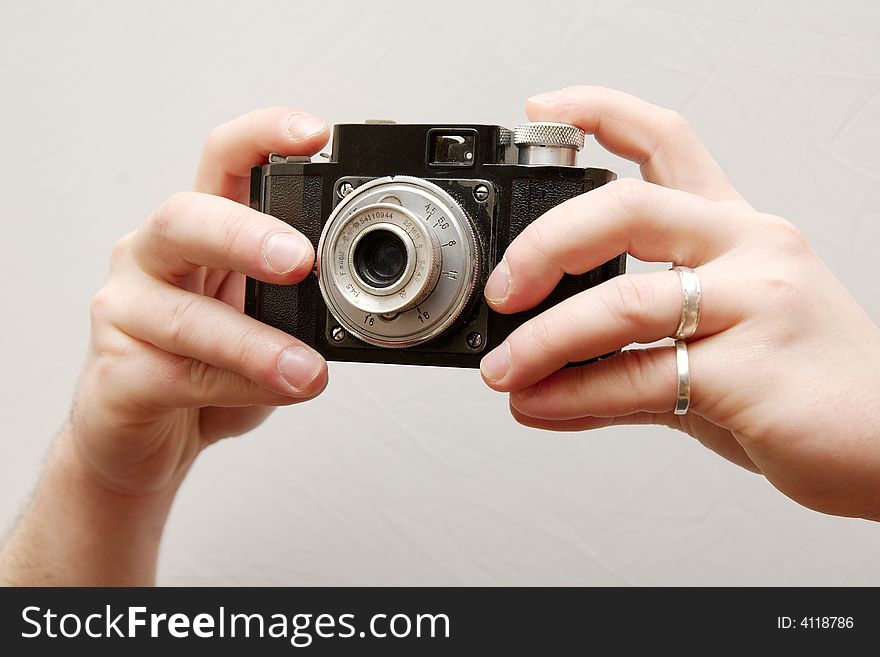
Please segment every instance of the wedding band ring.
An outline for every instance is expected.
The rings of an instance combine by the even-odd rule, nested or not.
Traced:
[[[677,328],[672,337],[676,340],[687,340],[695,335],[700,320],[701,308],[701,288],[699,276],[692,268],[681,266],[674,266],[670,269],[677,271],[681,282],[683,302],[680,320]]]
[[[675,351],[677,371],[677,397],[674,412],[675,415],[684,415],[688,412],[690,401],[690,377],[688,356],[686,343],[682,340],[675,340]]]

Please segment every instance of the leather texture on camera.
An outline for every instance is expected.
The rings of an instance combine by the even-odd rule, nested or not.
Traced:
[[[322,228],[321,213],[322,180],[320,176],[267,176],[264,192],[264,204],[265,212],[295,227],[308,238],[316,249]],[[317,278],[312,274],[299,284],[286,286],[262,283],[263,289],[259,319],[290,333],[307,344],[315,344],[316,316],[316,301],[319,296]]]
[[[592,189],[590,182],[584,179],[527,179],[521,178],[514,180],[512,184],[509,240],[511,241],[531,223],[547,211],[563,202]],[[508,333],[524,322],[569,297],[624,272],[625,266],[625,254],[622,254],[588,272],[578,275],[564,275],[556,287],[545,300],[533,309],[506,316],[506,329]]]

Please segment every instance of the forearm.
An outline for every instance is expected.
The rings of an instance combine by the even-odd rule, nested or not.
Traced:
[[[150,585],[154,582],[156,561],[162,532],[176,487],[159,494],[138,497],[120,494],[101,485],[90,473],[69,433],[66,429],[59,437],[49,455],[45,470],[33,498],[16,527],[0,551],[0,583],[19,586],[88,585]]]

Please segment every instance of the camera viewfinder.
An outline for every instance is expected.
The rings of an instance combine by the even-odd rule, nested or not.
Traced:
[[[431,166],[459,166],[466,167],[473,166],[476,155],[476,131],[469,129],[462,130],[432,129],[428,135],[428,161]]]

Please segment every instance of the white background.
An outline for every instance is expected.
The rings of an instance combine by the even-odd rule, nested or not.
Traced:
[[[742,192],[757,208],[793,219],[875,320],[880,319],[877,243],[880,238],[880,8],[876,2],[791,2],[744,0],[717,2],[346,2],[0,2],[0,286],[3,320],[0,324],[0,528],[10,527],[35,482],[44,452],[66,415],[88,334],[88,301],[105,279],[109,247],[170,193],[189,187],[203,136],[219,122],[264,105],[300,105],[332,123],[382,117],[407,122],[520,122],[526,96],[580,82],[614,86],[684,112]],[[660,427],[623,427],[576,435],[558,435],[519,428],[508,415],[506,399],[484,387],[476,371],[332,364],[330,387],[319,400],[280,411],[252,435],[213,447],[198,459],[172,511],[160,560],[160,584],[880,584],[880,525],[813,514],[777,493],[767,482],[724,461],[685,436]],[[591,140],[580,162],[613,168],[623,176],[638,176],[637,167],[607,155]]]

